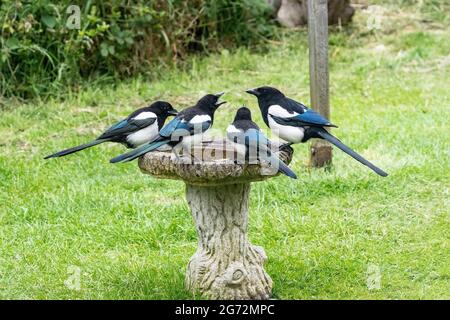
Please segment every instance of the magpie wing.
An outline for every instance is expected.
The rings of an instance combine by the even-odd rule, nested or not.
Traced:
[[[284,125],[299,126],[315,126],[326,127],[330,126],[335,127],[330,121],[320,114],[311,109],[310,109],[301,103],[289,98],[284,98],[281,103],[282,107],[283,107],[289,111],[297,113],[294,117],[283,117],[284,121],[283,122]],[[273,117],[281,118],[279,116],[271,114],[272,118]],[[278,120],[277,122],[281,124]]]
[[[296,175],[286,164],[270,151],[270,142],[260,130],[254,129],[250,129],[245,133],[248,138],[248,142],[258,146],[259,150],[259,156],[262,156],[264,160],[269,161],[270,164],[278,169],[279,171],[293,179],[297,179]]]
[[[198,133],[203,132],[210,128],[211,124],[211,121],[207,121],[200,123],[194,124],[188,121],[183,120],[181,117],[176,117],[160,130],[159,135],[165,138],[172,138],[185,136],[192,135]]]
[[[304,113],[296,115],[292,117],[282,117],[276,116],[271,114],[270,116],[278,123],[282,125],[302,127],[304,126],[327,127],[338,127],[333,124],[327,119],[318,113],[311,109],[307,109]]]
[[[247,130],[245,134],[245,142],[247,146],[252,145],[260,147],[258,148],[263,148],[265,149],[270,148],[270,142],[260,130],[255,129],[251,129]]]
[[[151,118],[141,119],[125,119],[115,124],[106,130],[98,139],[114,138],[120,136],[127,135],[140,130],[154,124],[158,118],[152,116]]]
[[[232,141],[238,144],[246,145],[247,150],[251,150],[257,152],[261,150],[265,151],[270,150],[271,146],[270,147],[270,142],[264,135],[261,131],[257,129],[252,128],[245,131],[237,132],[231,132],[227,133],[227,138]]]
[[[306,106],[301,103],[289,98],[285,97],[282,102],[282,106],[291,111],[293,111],[299,114],[301,114],[307,111],[308,109]]]
[[[177,128],[182,123],[182,119],[179,117],[175,117],[160,130],[159,135],[165,138],[169,138],[171,135]]]

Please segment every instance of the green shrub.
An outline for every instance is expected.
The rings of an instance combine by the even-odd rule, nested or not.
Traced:
[[[90,78],[113,79],[142,74],[152,75],[162,67],[183,62],[187,52],[204,52],[224,47],[255,43],[262,38],[270,36],[275,25],[270,20],[270,10],[265,2],[260,0],[197,0],[183,1],[179,0],[133,1],[81,1],[65,0],[56,2],[47,0],[27,1],[2,0],[0,7],[0,93],[6,97],[15,96],[25,98],[54,95],[69,88],[76,88]],[[66,24],[74,17],[67,10],[70,5],[78,5],[80,9],[80,29],[72,29]]]

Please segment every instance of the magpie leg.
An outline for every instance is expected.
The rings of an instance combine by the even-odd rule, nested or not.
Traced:
[[[182,146],[179,146],[182,144],[177,144],[172,148],[172,152],[171,159],[173,162],[179,162],[181,159],[180,155],[181,155]]]
[[[285,143],[280,146],[279,148],[280,150],[285,148],[288,147],[289,147],[294,143],[290,142],[289,143]]]
[[[192,155],[192,157],[194,161],[194,163],[202,163],[202,159],[200,159],[194,155]]]

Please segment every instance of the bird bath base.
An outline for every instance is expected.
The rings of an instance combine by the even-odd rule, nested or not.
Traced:
[[[242,183],[219,186],[204,186],[186,185],[186,197],[195,222],[199,240],[197,251],[191,259],[188,265],[186,279],[186,287],[193,292],[199,292],[212,299],[269,299],[272,289],[272,280],[262,267],[267,257],[262,247],[252,245],[247,239],[248,206],[250,183]]]

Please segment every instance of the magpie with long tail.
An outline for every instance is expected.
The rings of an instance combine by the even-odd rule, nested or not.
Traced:
[[[247,90],[246,92],[257,97],[262,116],[264,121],[276,135],[290,144],[307,142],[310,138],[316,138],[323,139],[331,143],[361,163],[365,165],[381,176],[386,177],[387,173],[373,164],[351,149],[327,131],[326,128],[333,127],[337,127],[320,114],[300,103],[287,97],[277,89],[272,87],[264,86],[262,87]]]
[[[278,169],[278,171],[293,179],[297,179],[296,174],[281,160],[271,151],[271,143],[262,132],[256,123],[252,121],[251,112],[247,107],[240,107],[238,110],[232,123],[227,127],[227,138],[232,142],[244,147],[245,148],[237,151],[249,159],[249,162],[253,158],[257,158],[268,161],[272,166]]]
[[[220,98],[224,92],[216,94],[208,94],[203,97],[197,102],[195,106],[180,111],[177,116],[161,129],[157,137],[151,141],[131,151],[116,157],[110,160],[111,163],[126,162],[134,160],[144,154],[154,150],[164,145],[168,145],[172,147],[176,146],[181,142],[187,142],[193,135],[201,134],[209,129],[213,124],[214,118],[214,114],[218,107],[227,102],[223,101],[219,102]]]
[[[91,142],[63,150],[45,157],[46,159],[65,156],[105,142],[113,142],[123,144],[129,148],[135,148],[156,138],[160,129],[162,128],[168,116],[175,116],[178,112],[174,109],[170,103],[163,101],[157,101],[146,107],[141,108],[133,112],[126,118],[120,121],[109,128],[97,138]]]

